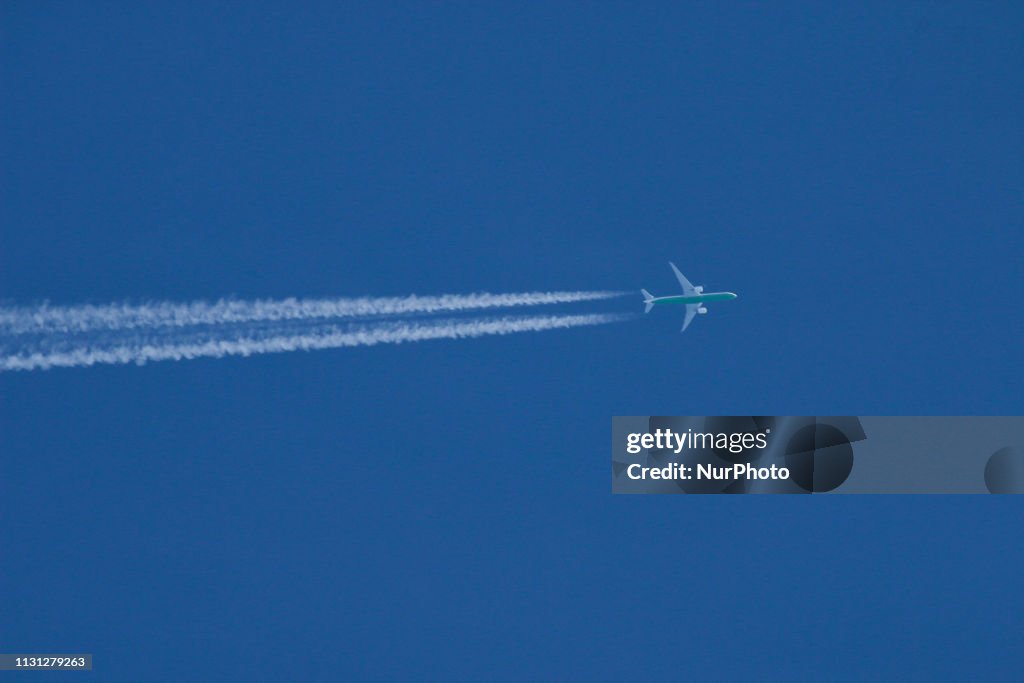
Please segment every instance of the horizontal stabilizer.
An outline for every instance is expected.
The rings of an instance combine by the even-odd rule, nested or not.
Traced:
[[[646,289],[640,289],[644,297],[645,308],[644,312],[647,313],[651,310],[654,305],[654,298]]]

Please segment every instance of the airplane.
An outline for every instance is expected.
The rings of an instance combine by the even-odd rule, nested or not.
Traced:
[[[707,314],[707,309],[703,304],[707,302],[732,300],[737,298],[737,294],[730,292],[718,292],[704,293],[703,286],[693,286],[678,269],[675,264],[669,263],[683,290],[683,295],[655,297],[646,290],[641,288],[644,300],[646,314],[658,303],[667,304],[682,304],[686,306],[685,316],[681,331],[685,331],[697,314]]]

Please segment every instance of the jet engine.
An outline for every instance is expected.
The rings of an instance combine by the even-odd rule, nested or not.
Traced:
[[[703,314],[707,314],[708,310],[706,307],[701,306],[701,307],[697,309],[697,313],[703,315]]]
[[[695,286],[694,289],[697,294],[699,294],[703,293],[705,287],[701,286]]]

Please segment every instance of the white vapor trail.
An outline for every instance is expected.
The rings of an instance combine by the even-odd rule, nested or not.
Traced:
[[[405,343],[434,339],[457,339],[599,325],[620,321],[632,316],[617,314],[585,314],[465,319],[454,319],[431,322],[426,321],[386,322],[367,325],[351,325],[343,328],[335,325],[303,330],[289,335],[286,329],[264,334],[243,330],[213,330],[202,337],[173,335],[154,341],[142,335],[134,334],[107,341],[82,339],[77,345],[18,352],[0,357],[0,371],[47,369],[58,367],[85,367],[101,364],[144,364],[151,361],[192,359],[202,357],[219,358],[231,355],[248,356],[258,354]]]
[[[381,298],[250,300],[220,300],[215,302],[122,304],[21,307],[0,308],[0,334],[8,335],[87,332],[97,330],[126,330],[147,328],[229,324],[262,321],[321,320],[337,318],[447,312],[461,312],[487,309],[594,301],[622,296],[622,292],[598,291],[558,291],[498,294],[482,293],[459,295],[418,296]]]

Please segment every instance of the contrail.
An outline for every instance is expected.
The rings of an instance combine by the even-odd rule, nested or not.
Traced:
[[[203,357],[218,358],[233,355],[247,356],[256,354],[394,344],[435,339],[455,339],[600,325],[624,320],[633,316],[617,314],[587,314],[583,315],[533,316],[446,320],[438,321],[385,322],[366,325],[325,326],[292,334],[278,330],[265,335],[239,329],[234,336],[225,336],[226,330],[213,330],[204,334],[205,338],[196,335],[164,338],[153,341],[135,332],[120,340],[82,340],[75,346],[14,353],[0,357],[0,371],[47,369],[58,367],[87,367],[99,364],[144,364],[151,361],[195,359]]]
[[[8,335],[87,332],[97,330],[126,330],[161,327],[181,327],[267,321],[314,320],[368,316],[384,316],[420,313],[461,312],[496,308],[529,306],[594,301],[622,296],[623,292],[599,291],[556,291],[499,294],[483,293],[460,295],[418,296],[379,298],[251,300],[221,300],[213,302],[120,304],[0,308],[0,334]]]

